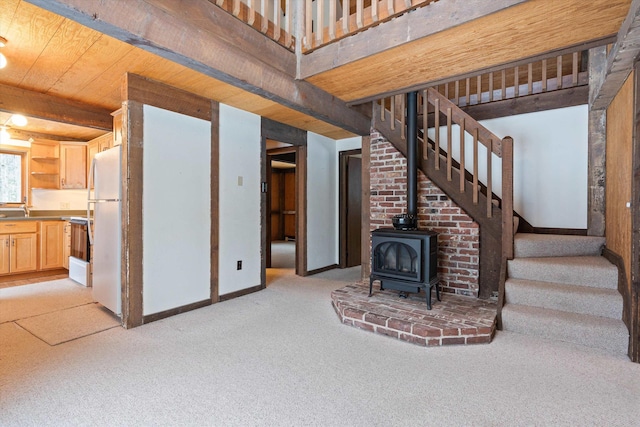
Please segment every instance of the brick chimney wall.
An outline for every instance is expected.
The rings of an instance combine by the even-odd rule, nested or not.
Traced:
[[[418,171],[418,228],[438,232],[438,269],[441,289],[445,292],[474,297],[478,297],[479,255],[479,225],[470,217],[420,171]],[[392,228],[392,216],[406,212],[406,159],[381,135],[373,130],[371,135],[370,152],[370,192],[371,230],[384,227]]]

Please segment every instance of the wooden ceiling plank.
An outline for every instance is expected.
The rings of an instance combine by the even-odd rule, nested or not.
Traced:
[[[26,131],[14,128],[10,130],[11,139],[18,140],[27,141],[31,139],[36,140],[66,141],[75,142],[85,142],[91,139],[74,137],[67,134],[63,135],[52,134],[32,131]]]
[[[25,2],[21,2],[6,34],[1,34],[8,39],[7,45],[2,49],[2,53],[8,58],[7,66],[0,75],[0,84],[20,85],[31,69],[34,63],[41,54],[50,40],[64,21],[63,17],[44,11]]]
[[[227,83],[231,84],[357,134],[369,134],[370,119],[362,114],[347,107],[343,102],[324,91],[306,82],[295,80],[295,55],[276,43],[261,36],[249,27],[208,2],[186,1],[178,3],[167,0],[130,0],[115,8],[99,0],[27,0],[32,3],[165,58]],[[264,55],[273,49],[279,49],[278,55],[269,57]],[[257,40],[251,49],[246,47],[246,40]],[[294,64],[292,70],[281,58],[286,58]],[[254,52],[260,50],[260,54]]]
[[[72,21],[65,19],[48,43],[28,73],[21,82],[20,87],[44,93],[48,91],[99,38],[100,34],[86,27],[80,26]]]
[[[634,63],[640,52],[640,0],[633,0],[628,13],[619,31],[617,40],[607,57],[606,72],[602,75],[600,80],[596,82],[596,89],[593,93],[590,102],[591,110],[597,110],[606,109],[622,87],[627,78],[633,69]]]
[[[109,110],[90,106],[62,98],[5,85],[0,85],[0,111],[15,113],[20,113],[26,116],[108,131],[112,129],[112,118]]]
[[[300,70],[300,78],[305,79],[309,77],[410,42],[462,24],[523,2],[528,0],[494,0],[490,2],[483,0],[448,0],[431,3],[426,6],[404,14],[388,22],[323,47],[301,57]]]
[[[587,2],[580,0],[530,0],[493,14],[432,35],[401,46],[311,77],[307,81],[348,102],[366,98],[402,87],[410,87],[424,83],[516,61],[524,57],[531,57],[553,50],[611,36],[617,32],[629,8],[629,0],[594,0]]]

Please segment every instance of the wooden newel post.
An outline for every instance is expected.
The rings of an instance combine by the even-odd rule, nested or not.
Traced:
[[[514,233],[513,212],[513,139],[509,137],[502,138],[502,228],[503,232],[502,237],[502,246],[503,258],[509,259],[513,259],[513,255],[514,251],[513,246]]]

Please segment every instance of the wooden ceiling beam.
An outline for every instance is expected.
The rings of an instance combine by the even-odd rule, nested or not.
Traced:
[[[434,2],[398,17],[388,22],[320,48],[308,54],[302,56],[300,63],[300,73],[299,78],[303,79],[390,49],[420,39],[521,3],[528,0],[493,0],[489,2],[484,0],[448,0]]]
[[[111,131],[113,126],[113,119],[109,110],[50,95],[0,84],[0,111],[11,113],[18,113],[30,117],[107,131]]]
[[[607,57],[606,71],[595,84],[597,89],[593,92],[590,104],[592,110],[599,110],[606,109],[617,94],[633,69],[634,64],[636,59],[640,53],[640,0],[633,0],[628,13],[618,33],[617,40]]]
[[[296,58],[294,54],[235,18],[210,2],[191,0],[177,2],[170,0],[131,0],[120,2],[117,7],[101,0],[27,0],[28,2],[113,37],[219,80],[278,103],[315,118],[360,135],[370,134],[370,118],[346,106],[344,102],[306,82],[296,80]]]
[[[30,139],[37,140],[65,141],[66,142],[85,142],[88,140],[79,138],[60,135],[18,129],[14,127],[9,130],[9,133],[12,139],[26,141]]]

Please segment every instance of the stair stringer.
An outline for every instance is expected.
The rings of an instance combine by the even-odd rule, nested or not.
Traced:
[[[423,158],[421,144],[418,144],[418,168],[454,202],[468,214],[480,227],[479,298],[487,299],[498,293],[502,266],[500,256],[502,252],[502,213],[498,206],[492,205],[492,217],[487,217],[487,200],[485,195],[481,193],[478,196],[478,204],[473,204],[473,187],[471,183],[465,180],[465,192],[459,192],[459,170],[452,170],[452,180],[448,181],[446,170],[444,166],[437,170],[435,164],[436,152],[428,146],[428,161]],[[385,121],[380,120],[380,106],[374,102],[373,127],[385,137],[403,156],[407,156],[407,147],[406,140],[402,138],[399,126],[392,130],[390,124],[392,119],[389,112],[385,110]]]

